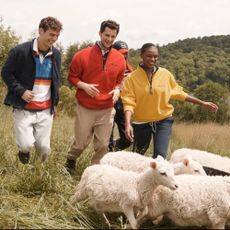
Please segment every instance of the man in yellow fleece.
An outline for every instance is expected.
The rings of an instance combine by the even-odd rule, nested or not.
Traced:
[[[172,115],[174,110],[173,106],[169,103],[170,99],[174,99],[184,101],[186,101],[206,107],[213,112],[217,112],[218,106],[211,102],[206,102],[188,95],[188,94],[183,91],[183,88],[178,85],[173,75],[166,69],[157,66],[158,54],[158,49],[153,43],[145,43],[141,49],[141,55],[142,63],[125,79],[121,97],[123,102],[125,114],[125,127],[126,137],[130,140],[134,140],[133,151],[144,154],[148,148],[151,141],[151,137],[153,136],[154,145],[153,158],[157,157],[157,155],[161,155],[166,158],[171,132],[173,121],[173,117]]]

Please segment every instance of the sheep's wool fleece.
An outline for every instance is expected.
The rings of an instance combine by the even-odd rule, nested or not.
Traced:
[[[165,187],[160,186],[154,191],[149,207],[149,214],[151,218],[155,218],[160,215],[167,213],[166,215],[178,225],[183,226],[211,226],[212,224],[216,224],[223,221],[225,223],[226,219],[230,220],[230,177],[214,176],[209,176],[177,175],[176,180],[179,187],[175,190],[171,190]]]
[[[125,151],[118,151],[116,152],[110,152],[104,155],[102,159],[100,160],[100,164],[107,164],[112,165],[121,169],[128,171],[139,172],[143,172],[149,165],[149,163],[154,159],[151,157],[144,156],[138,153]],[[203,169],[201,164],[191,159],[189,159],[189,165],[185,165],[184,163],[180,162],[171,165],[173,166],[175,175],[180,174],[201,174],[206,175],[205,171]],[[199,170],[196,173],[195,170]]]
[[[108,165],[94,165],[94,167],[88,167],[84,172],[81,179],[82,189],[83,187],[83,193],[87,194],[90,203],[96,210],[105,212],[108,211],[117,212],[121,211],[121,207],[125,206],[126,203],[132,203],[134,207],[140,207],[142,206],[137,190],[137,183],[139,176],[139,174],[132,172],[124,171],[112,166]]]
[[[215,169],[222,170],[226,172],[230,173],[230,158],[225,156],[221,156],[216,154],[205,151],[194,149],[185,148],[181,148],[174,151],[171,156],[170,161],[174,163],[181,161],[183,158],[188,156],[192,157],[193,160],[195,160],[204,166],[210,167]]]
[[[100,162],[102,164],[109,164],[117,167],[121,169],[136,172],[141,172],[149,166],[149,164],[153,159],[154,158],[144,156],[138,153],[125,151],[118,151],[116,152],[110,152],[104,155]]]

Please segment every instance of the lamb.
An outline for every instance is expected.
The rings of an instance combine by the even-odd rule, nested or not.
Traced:
[[[132,152],[122,151],[118,151],[116,152],[110,152],[104,155],[104,157],[100,160],[100,164],[107,164],[112,165],[124,170],[136,172],[142,172],[149,164],[149,162],[151,162],[153,158],[144,156],[138,153]],[[175,175],[182,174],[191,174],[206,175],[206,174],[201,164],[195,161],[190,157],[186,157],[188,158],[184,158],[182,162],[180,162],[173,164],[174,172]]]
[[[89,198],[90,205],[96,210],[103,213],[106,212],[123,212],[126,216],[132,228],[134,229],[138,228],[138,221],[135,216],[136,212],[144,209],[149,201],[155,188],[159,185],[163,185],[173,189],[177,188],[174,178],[174,172],[171,164],[161,157],[158,157],[150,162],[148,167],[141,173],[137,173],[129,171],[125,171],[110,165],[94,165],[87,167],[83,173],[80,181],[76,188],[76,192],[71,198],[71,202],[73,203]]]
[[[175,163],[182,161],[185,157],[191,157],[198,162],[203,165],[204,168],[208,175],[230,175],[230,158],[228,157],[219,156],[219,155],[212,153],[195,149],[183,148],[174,151],[170,159],[170,162]]]
[[[206,226],[212,229],[224,229],[226,224],[230,219],[230,178],[228,177],[217,176],[183,175],[178,175],[175,177],[179,187],[175,190],[171,190],[163,186],[159,186],[155,189],[150,202],[147,207],[148,213],[148,218],[154,219],[160,216],[165,215],[178,225],[181,226]]]

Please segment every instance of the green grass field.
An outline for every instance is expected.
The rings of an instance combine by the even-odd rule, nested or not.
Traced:
[[[5,106],[0,106],[0,114],[1,118],[0,123],[0,200],[0,228],[14,228],[45,229],[49,228],[62,229],[84,228],[88,229],[99,228],[108,228],[100,216],[93,209],[89,207],[86,201],[73,206],[69,203],[70,196],[73,195],[75,186],[78,182],[83,171],[90,163],[90,159],[92,152],[92,146],[89,146],[79,159],[76,176],[72,177],[66,172],[64,166],[68,149],[73,137],[73,122],[75,121],[67,116],[60,115],[55,118],[52,136],[52,153],[45,165],[41,165],[36,159],[35,153],[32,152],[31,164],[27,165],[22,165],[17,158],[17,148],[15,142],[12,122],[11,117],[11,109]],[[220,154],[230,156],[230,134],[228,125],[223,126],[211,124],[174,124],[173,133],[169,150],[169,156],[173,150],[182,147],[196,148]],[[126,229],[127,225],[126,218],[120,214],[109,214],[108,217],[111,222],[114,229]],[[159,228],[174,228],[169,221],[165,221]],[[155,229],[151,222],[148,222],[142,226],[146,229]],[[151,155],[151,148],[147,153]]]

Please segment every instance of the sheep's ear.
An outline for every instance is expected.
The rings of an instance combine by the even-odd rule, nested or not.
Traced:
[[[189,160],[190,159],[187,158],[183,159],[183,164],[186,166],[190,165],[189,164]]]
[[[153,162],[150,162],[150,167],[152,167],[154,169],[158,168],[157,167],[157,163],[155,161],[151,161]]]

